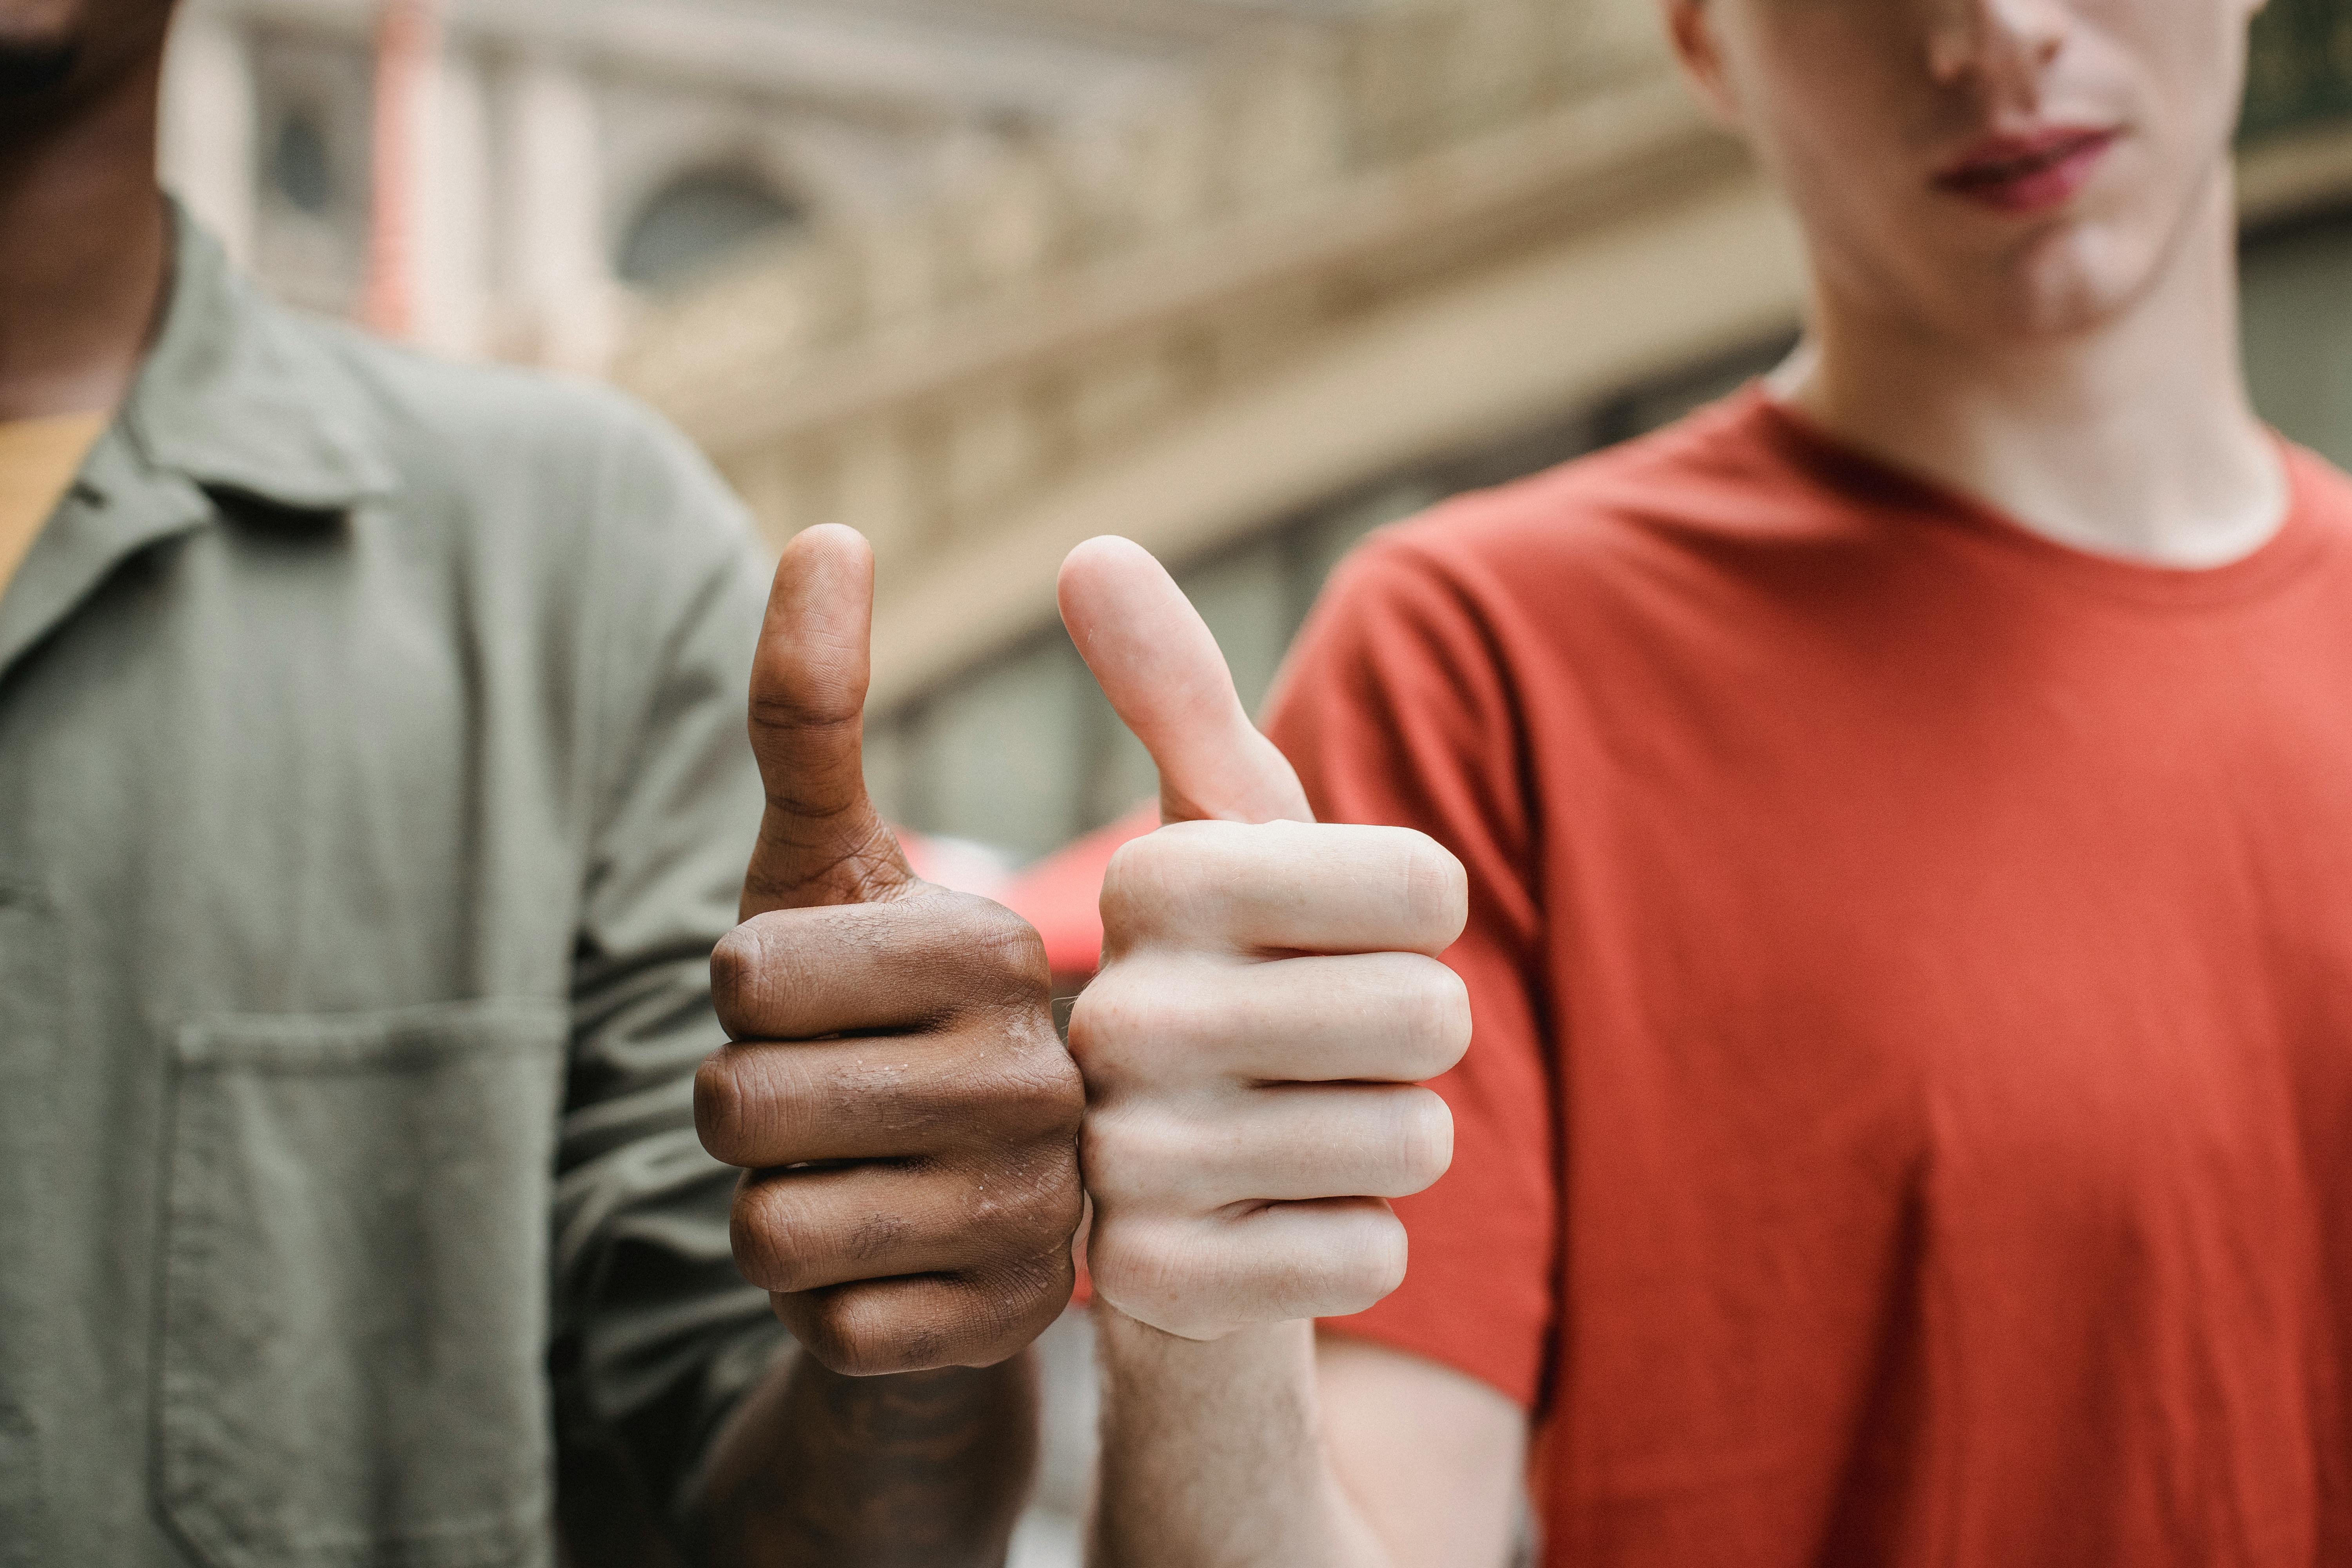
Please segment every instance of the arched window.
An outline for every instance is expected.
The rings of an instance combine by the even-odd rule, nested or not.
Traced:
[[[315,111],[306,106],[289,109],[278,123],[268,163],[270,183],[278,196],[295,210],[315,216],[324,215],[334,203],[337,192],[326,131]]]
[[[623,240],[617,268],[621,279],[638,287],[659,288],[676,285],[748,240],[780,233],[806,222],[803,209],[756,177],[736,170],[704,170],[680,176],[660,189],[643,207]]]

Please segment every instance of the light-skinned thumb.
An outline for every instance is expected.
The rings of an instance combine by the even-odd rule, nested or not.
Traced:
[[[1061,614],[1070,636],[1116,712],[1150,753],[1160,775],[1163,817],[1167,820],[1313,821],[1312,810],[1295,772],[1277,748],[1253,726],[1238,698],[1229,669],[1208,627],[1165,569],[1139,544],[1105,535],[1082,543],[1066,557],[1057,583]]]

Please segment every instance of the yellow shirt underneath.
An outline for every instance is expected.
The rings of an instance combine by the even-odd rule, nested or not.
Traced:
[[[0,423],[0,594],[4,592],[32,542],[74,481],[86,457],[111,419],[110,409]]]

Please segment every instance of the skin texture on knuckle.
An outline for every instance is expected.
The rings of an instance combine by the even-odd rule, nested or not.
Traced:
[[[748,1178],[739,1184],[730,1210],[730,1247],[739,1271],[750,1283],[774,1293],[791,1294],[804,1285],[812,1263],[819,1263],[834,1255],[823,1227],[811,1222],[803,1204],[789,1194],[783,1183]]]
[[[1457,858],[1430,837],[1415,830],[1399,828],[1399,852],[1405,909],[1415,937],[1414,950],[1435,955],[1452,945],[1463,933],[1468,920],[1468,885],[1466,872]]]
[[[1098,902],[1107,951],[1116,956],[1156,936],[1171,900],[1171,879],[1181,857],[1172,854],[1166,828],[1123,845],[1113,855],[1105,871]]]
[[[1127,1316],[1181,1338],[1213,1340],[1234,1327],[1234,1321],[1215,1309],[1223,1303],[1196,1246],[1187,1245],[1179,1227],[1165,1222],[1114,1216],[1099,1209],[1088,1247],[1089,1271],[1097,1296]]]
[[[927,1108],[892,1094],[897,1070],[811,1056],[793,1043],[756,1042],[729,1046],[705,1062],[697,1080],[698,1125],[706,1150],[723,1163],[749,1169],[771,1168],[817,1156],[810,1140],[816,1129],[876,1125],[878,1118],[889,1115],[909,1154],[918,1152],[924,1140]]]
[[[775,1303],[779,1315],[807,1351],[830,1370],[846,1377],[869,1377],[929,1370],[952,1363],[942,1352],[940,1326],[927,1315],[915,1317],[892,1302],[873,1284],[779,1295]]]
[[[1393,1292],[1404,1279],[1408,1251],[1404,1228],[1385,1202],[1368,1198],[1271,1205],[1250,1215],[1222,1221],[1113,1221],[1108,1225],[1099,1211],[1088,1258],[1097,1295],[1125,1315],[1181,1338],[1207,1342],[1246,1326],[1294,1319],[1345,1316],[1369,1309]]]
[[[1181,977],[1148,954],[1130,950],[1124,957],[1114,958],[1079,996],[1071,1012],[1067,1050],[1081,1073],[1090,1104],[1155,1089],[1186,1064],[1171,1045],[1171,988],[1182,985]]]
[[[999,903],[973,895],[932,887],[922,897],[898,907],[902,916],[928,927],[919,943],[929,959],[950,966],[975,998],[1035,1004],[1050,1012],[1051,973],[1043,938],[1026,920]]]
[[[1108,953],[1117,956],[1137,947],[1216,948],[1223,946],[1232,910],[1286,842],[1282,830],[1293,825],[1259,826],[1208,820],[1174,823],[1119,847],[1107,868],[1100,902]]]
[[[1066,1248],[1023,1257],[992,1269],[955,1276],[922,1276],[866,1281],[773,1298],[776,1313],[819,1362],[842,1375],[866,1377],[935,1370],[950,1366],[984,1367],[998,1364],[1024,1350],[1066,1308],[1074,1284],[1074,1267]]]
[[[998,1258],[1048,1253],[1058,1247],[1066,1249],[1084,1213],[1084,1194],[1074,1145],[1047,1144],[1030,1148],[1016,1156],[991,1160],[961,1173],[968,1189],[960,1206],[958,1226],[985,1242],[988,1251]]]
[[[1043,937],[1029,921],[1007,908],[985,900],[978,900],[975,924],[980,928],[982,947],[1003,971],[1011,983],[1024,991],[1051,992],[1051,968]]]
[[[1468,987],[1456,972],[1436,959],[1427,959],[1414,965],[1408,994],[1398,999],[1401,1014],[1409,1021],[1414,1061],[1422,1079],[1437,1077],[1460,1063],[1472,1040],[1473,1020]]]
[[[1408,1271],[1409,1247],[1406,1228],[1391,1211],[1380,1215],[1370,1226],[1370,1233],[1347,1278],[1336,1283],[1344,1293],[1338,1308],[1317,1314],[1320,1316],[1342,1316],[1367,1310],[1384,1300],[1402,1285]]]
[[[1034,1136],[1073,1155],[1087,1108],[1086,1088],[1075,1061],[1056,1039],[1049,1037],[1050,1044],[1036,1050],[1034,1068],[1028,1076],[1035,1089],[1025,1098],[1035,1109],[1036,1124]]]
[[[1041,995],[1034,1005],[962,1017],[941,1041],[950,1068],[937,1117],[938,1147],[943,1150],[1003,1151],[1041,1145],[1072,1149],[1087,1103],[1079,1067],[1053,1027],[1050,999]]]
[[[1133,949],[1111,959],[1078,998],[1070,1017],[1068,1049],[1084,1078],[1089,1103],[1181,1092],[1215,1080],[1225,1072],[1225,1054],[1216,1047],[1240,1033],[1222,1026],[1233,1013],[1228,997],[1237,977],[1223,963],[1202,954]]]
[[[1284,1301],[1284,1317],[1347,1317],[1375,1306],[1401,1286],[1406,1275],[1409,1249],[1405,1228],[1387,1202],[1370,1197],[1285,1206],[1311,1215],[1312,1237],[1267,1262],[1267,1293]]]
[[[754,916],[730,930],[714,947],[710,966],[713,1006],[730,1040],[748,1041],[785,1037],[796,1032],[795,1022],[812,997],[832,995],[866,954],[890,947],[889,904],[846,904],[768,911]]]
[[[971,1339],[962,1348],[959,1365],[983,1366],[997,1364],[1024,1350],[1064,1312],[1076,1288],[1076,1268],[1066,1235],[1056,1245],[1037,1252],[1011,1257],[988,1268],[974,1271],[955,1281],[971,1300]]]
[[[1449,1170],[1454,1143],[1454,1125],[1450,1107],[1441,1096],[1424,1088],[1401,1090],[1399,1098],[1397,1145],[1402,1180],[1397,1196],[1410,1195],[1433,1185]]]
[[[995,1041],[979,1065],[961,1078],[955,1104],[943,1123],[956,1147],[987,1152],[1036,1149],[1070,1151],[1078,1134],[1086,1109],[1085,1089],[1076,1065],[1049,1031],[1041,1041],[1034,1039],[1010,1046]]]
[[[1179,1122],[1148,1101],[1097,1111],[1087,1118],[1078,1145],[1086,1185],[1100,1206],[1114,1205],[1124,1213],[1184,1212],[1202,1151]]]
[[[698,1137],[708,1153],[724,1164],[738,1164],[743,1124],[743,1099],[737,1075],[737,1060],[730,1051],[714,1052],[698,1068],[693,1087],[693,1110]]]
[[[753,921],[732,928],[714,946],[709,962],[712,1002],[721,1026],[730,1039],[745,1038],[748,1016],[757,1004],[757,993],[764,965],[764,946]]]
[[[850,731],[862,722],[862,704],[822,683],[814,693],[793,679],[772,679],[753,681],[748,699],[747,717],[755,742],[814,736],[820,740]],[[844,803],[829,795],[821,799],[802,798],[771,787],[767,796],[772,804],[805,817],[839,812]]]

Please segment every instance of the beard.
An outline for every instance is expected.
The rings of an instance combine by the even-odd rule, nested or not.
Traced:
[[[72,75],[81,55],[78,44],[68,41],[15,40],[0,37],[0,103],[42,96],[63,85]]]

